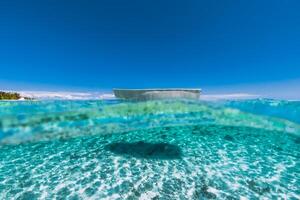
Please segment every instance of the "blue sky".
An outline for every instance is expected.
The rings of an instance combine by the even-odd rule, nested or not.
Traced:
[[[279,83],[294,83],[290,88],[295,93],[300,90],[294,80],[300,80],[300,1],[255,1],[219,1],[209,0],[205,1],[195,0],[178,1],[174,0],[146,0],[142,1],[132,0],[91,0],[87,1],[71,0],[1,0],[0,5],[0,87],[22,88],[33,89],[62,88],[67,89],[78,88],[94,90],[118,87],[186,87],[219,88],[226,86],[252,85],[261,88],[264,84]]]

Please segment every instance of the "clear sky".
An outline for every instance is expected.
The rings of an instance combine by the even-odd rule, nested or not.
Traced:
[[[205,1],[194,0],[64,0],[0,0],[0,83],[22,83],[34,86],[43,85],[70,88],[76,87],[94,89],[120,87],[136,87],[140,88],[149,87],[221,87],[225,85],[261,85],[265,83],[292,81],[300,78],[300,0],[281,0],[265,1],[261,0],[225,1],[209,0]]]

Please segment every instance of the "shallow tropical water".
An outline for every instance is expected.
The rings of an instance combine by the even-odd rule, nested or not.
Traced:
[[[44,101],[22,102],[0,102],[0,199],[200,199],[262,199],[300,199],[300,102],[266,100],[257,100],[212,102],[164,101],[136,102],[98,101]]]

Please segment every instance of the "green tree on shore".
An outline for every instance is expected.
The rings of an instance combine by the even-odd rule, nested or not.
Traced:
[[[0,91],[0,100],[17,100],[21,98],[21,95],[18,93],[8,92],[4,92]]]

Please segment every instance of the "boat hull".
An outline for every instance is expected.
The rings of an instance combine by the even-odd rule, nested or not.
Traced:
[[[167,99],[191,99],[195,100],[199,99],[201,90],[199,89],[115,89],[113,90],[115,97],[122,99],[131,100],[148,100]]]

